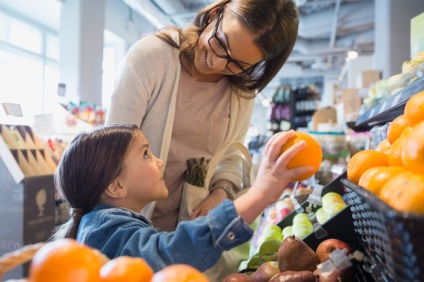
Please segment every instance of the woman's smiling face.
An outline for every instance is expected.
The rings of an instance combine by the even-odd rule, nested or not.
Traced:
[[[222,44],[228,55],[241,67],[246,70],[253,66],[264,59],[261,49],[254,43],[255,37],[253,33],[238,20],[236,16],[232,13],[230,9],[223,10],[215,9],[211,14],[211,21],[201,34],[199,38],[199,43],[196,49],[194,66],[199,76],[211,76],[234,75],[227,67],[228,59],[218,57],[216,53],[212,50],[209,41],[213,34],[216,27],[216,36]],[[220,20],[220,14],[222,17]]]

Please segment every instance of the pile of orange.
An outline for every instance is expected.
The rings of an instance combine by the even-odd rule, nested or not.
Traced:
[[[188,265],[180,264],[173,265],[166,267],[155,273],[150,266],[146,263],[144,259],[126,256],[117,257],[111,260],[108,259],[98,251],[87,246],[70,239],[61,239],[52,242],[46,243],[34,256],[31,262],[28,282],[123,282],[167,282],[171,281],[176,282],[208,282],[209,280],[198,270]]]
[[[367,150],[359,152],[352,157],[348,164],[347,171],[348,179],[371,191],[396,210],[405,212],[424,213],[424,169],[424,91],[416,94],[409,99],[405,106],[404,113],[393,120],[390,124],[387,133],[387,138],[378,144],[375,150]]]

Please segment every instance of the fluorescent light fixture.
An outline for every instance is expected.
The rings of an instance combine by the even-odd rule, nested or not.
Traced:
[[[358,57],[358,53],[359,52],[355,51],[351,50],[353,51],[348,51],[347,56],[348,58],[352,60],[357,58]]]

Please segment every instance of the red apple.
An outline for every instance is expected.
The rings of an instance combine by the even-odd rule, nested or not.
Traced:
[[[319,244],[316,250],[316,253],[321,263],[329,259],[329,255],[336,249],[341,249],[339,250],[347,249],[347,254],[353,253],[352,252],[352,248],[346,243],[340,240],[332,238],[325,240]]]
[[[225,277],[222,282],[254,282],[253,278],[252,278],[248,275],[240,273],[232,273]]]

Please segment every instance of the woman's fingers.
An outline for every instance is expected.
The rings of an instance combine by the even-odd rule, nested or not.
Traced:
[[[290,139],[294,137],[295,137],[295,131],[291,130],[286,132],[281,132],[273,135],[267,143],[267,144],[264,151],[264,155],[269,157],[274,155],[276,160],[281,153],[281,149],[284,144]]]
[[[290,147],[279,156],[278,165],[281,166],[287,167],[287,166],[294,156],[296,156],[300,151],[306,147],[306,142],[302,140],[302,141],[299,142]]]

